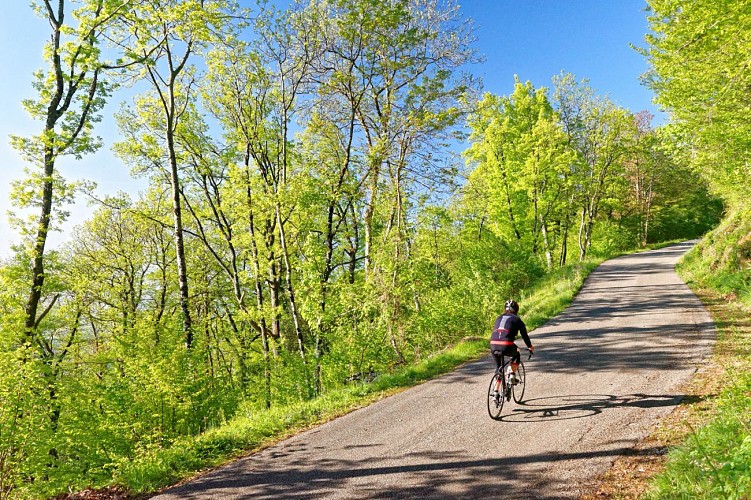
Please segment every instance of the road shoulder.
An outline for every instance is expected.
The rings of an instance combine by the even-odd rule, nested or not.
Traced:
[[[635,446],[631,453],[615,460],[611,468],[593,479],[582,489],[586,492],[580,496],[580,500],[615,499],[641,499],[649,489],[651,480],[664,470],[668,454],[671,448],[680,445],[697,429],[708,422],[714,416],[717,397],[722,389],[724,376],[727,370],[727,365],[732,362],[732,357],[726,355],[732,348],[718,331],[718,340],[713,349],[711,358],[697,370],[693,378],[678,389],[684,396],[679,406],[652,428],[649,435]],[[710,292],[697,290],[697,295],[710,312],[713,318],[724,318],[728,313],[727,308],[732,306],[732,297],[718,297]]]

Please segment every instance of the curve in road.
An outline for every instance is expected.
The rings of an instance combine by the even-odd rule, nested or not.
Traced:
[[[159,499],[238,498],[500,498],[577,498],[586,482],[608,468],[619,455],[627,454],[658,420],[676,407],[682,399],[680,389],[710,352],[716,328],[702,304],[674,272],[675,261],[692,246],[689,242],[657,250],[625,256],[602,263],[589,277],[569,309],[531,333],[537,354],[526,364],[528,383],[523,404],[506,403],[501,421],[490,420],[485,407],[487,387],[495,365],[490,357],[463,366],[455,371],[354,412],[162,493]]]

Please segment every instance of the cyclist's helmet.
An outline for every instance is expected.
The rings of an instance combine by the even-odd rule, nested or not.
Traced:
[[[513,311],[515,314],[518,313],[519,309],[519,305],[516,301],[512,300],[508,300],[505,304],[505,310],[509,311]]]

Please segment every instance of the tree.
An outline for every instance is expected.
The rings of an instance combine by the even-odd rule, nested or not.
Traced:
[[[405,264],[408,258],[410,201],[415,187],[428,178],[446,178],[436,145],[441,145],[464,112],[457,103],[472,82],[458,75],[459,67],[472,60],[473,50],[466,41],[472,38],[472,25],[458,18],[458,7],[452,2],[430,2],[419,0],[402,0],[385,4],[374,0],[341,0],[330,4],[323,18],[328,25],[320,31],[328,36],[328,44],[321,65],[327,80],[316,106],[316,112],[340,124],[340,131],[350,127],[358,132],[355,141],[361,162],[347,167],[362,167],[352,175],[361,183],[364,208],[362,215],[363,265],[365,280],[379,298],[380,318],[386,320],[387,328],[400,331],[399,320],[404,310],[403,283]],[[395,335],[387,334],[397,358],[404,359]],[[350,159],[352,155],[342,154],[342,158]]]
[[[603,202],[615,187],[622,171],[628,145],[629,127],[634,121],[626,110],[618,107],[605,97],[597,97],[586,80],[577,82],[572,74],[562,74],[554,78],[554,96],[564,129],[577,156],[576,162],[572,162],[570,174],[575,187],[572,193],[572,201],[579,206],[579,256],[583,261],[592,242],[594,228]]]
[[[113,63],[105,62],[101,56],[102,36],[123,13],[122,2],[98,0],[82,1],[77,9],[67,8],[64,0],[31,2],[37,14],[48,21],[52,33],[43,53],[48,67],[36,73],[34,85],[39,97],[24,101],[24,106],[33,118],[44,121],[40,135],[24,138],[12,135],[12,145],[32,167],[27,169],[28,178],[14,183],[12,197],[16,208],[38,210],[37,215],[28,220],[12,217],[25,240],[25,245],[17,249],[22,261],[26,261],[31,272],[28,295],[24,307],[23,327],[14,330],[24,332],[15,342],[25,348],[22,356],[30,383],[37,375],[43,382],[43,396],[35,398],[46,406],[44,413],[49,422],[47,431],[48,461],[44,464],[47,468],[56,466],[59,454],[57,435],[63,409],[60,397],[63,366],[79,333],[80,311],[74,301],[69,300],[67,284],[55,275],[58,258],[46,250],[49,232],[68,217],[62,206],[71,201],[78,186],[62,178],[58,169],[58,162],[69,155],[76,159],[99,149],[100,141],[94,134],[94,125],[112,87],[106,78],[105,71],[122,67],[129,58],[125,57]],[[29,407],[20,412],[30,411],[36,403],[29,401]],[[63,303],[59,315],[53,310]]]
[[[303,17],[299,11],[283,13],[263,10],[256,20],[257,39],[251,44],[235,41],[214,50],[209,60],[208,86],[204,95],[204,103],[222,125],[233,157],[241,166],[232,169],[228,180],[232,186],[227,193],[229,201],[223,210],[232,210],[232,217],[218,219],[226,223],[222,230],[226,244],[232,252],[235,244],[229,237],[229,221],[248,230],[248,237],[243,239],[246,257],[250,262],[250,275],[256,303],[253,325],[260,336],[263,350],[266,405],[271,405],[270,341],[278,338],[286,348],[286,335],[281,326],[284,291],[293,326],[293,342],[302,362],[306,362],[305,344],[294,282],[289,217],[297,201],[293,186],[296,171],[291,150],[290,123],[296,114],[298,97],[309,74],[313,46],[298,38],[312,36],[301,24]],[[241,309],[250,314],[242,292]]]
[[[24,106],[33,117],[44,122],[40,135],[29,138],[12,136],[12,144],[37,171],[27,170],[29,178],[14,185],[13,197],[15,206],[21,209],[34,207],[39,210],[36,222],[15,220],[28,242],[27,250],[31,261],[31,285],[25,307],[25,341],[35,343],[40,340],[37,333],[41,322],[56,302],[57,296],[50,297],[40,312],[39,307],[45,292],[45,250],[49,231],[66,218],[68,214],[60,209],[61,204],[71,201],[76,186],[68,183],[61,177],[56,167],[59,159],[68,155],[79,158],[98,149],[101,143],[93,134],[93,124],[99,120],[97,113],[101,110],[111,87],[102,76],[107,65],[100,58],[100,35],[119,13],[120,5],[114,2],[88,1],[71,13],[67,11],[64,0],[45,0],[41,3],[31,3],[37,14],[47,20],[51,28],[51,37],[45,49],[45,57],[49,69],[37,72],[34,87],[39,92],[38,99],[24,101]],[[66,23],[66,14],[71,14],[74,23]]]
[[[567,184],[567,173],[574,156],[567,147],[563,130],[543,88],[535,89],[529,81],[523,84],[516,78],[513,92],[510,96],[498,97],[486,93],[469,121],[472,143],[465,153],[466,159],[478,167],[470,176],[469,191],[478,190],[483,193],[485,208],[481,209],[491,217],[496,234],[510,242],[515,240],[521,248],[535,255],[544,254],[546,265],[551,269],[554,236],[551,226],[552,219],[560,217],[563,201],[570,190]]]
[[[651,127],[652,115],[645,111],[634,115],[632,143],[625,166],[624,172],[629,184],[629,195],[624,204],[626,213],[633,212],[637,223],[636,236],[641,247],[646,247],[653,218],[654,205],[659,191],[661,178],[664,177],[664,172],[667,162],[665,156],[661,153],[656,132]]]
[[[184,240],[185,236],[181,195],[181,185],[179,147],[177,140],[178,131],[196,101],[196,69],[192,62],[210,42],[223,39],[231,6],[225,1],[193,0],[177,3],[166,0],[155,0],[134,5],[120,26],[123,38],[130,37],[137,45],[129,49],[141,56],[146,63],[141,66],[142,76],[151,86],[151,94],[137,101],[135,114],[129,115],[136,120],[130,123],[127,117],[121,120],[125,133],[132,139],[130,144],[122,143],[116,148],[120,155],[131,158],[146,152],[149,156],[141,160],[156,166],[159,173],[166,170],[172,193],[172,211],[180,296],[180,304],[186,348],[191,348],[193,337],[189,287]],[[141,144],[151,145],[151,151],[143,151]],[[139,136],[138,122],[144,130],[144,136]]]
[[[748,89],[751,84],[751,73],[748,68],[751,57],[751,19],[748,15],[749,2],[725,0],[708,2],[650,0],[649,24],[652,32],[645,38],[650,45],[642,51],[651,67],[646,77],[646,84],[655,92],[658,102],[673,115],[686,151],[686,159],[699,168],[705,181],[731,205],[745,204],[750,169],[748,139],[751,132],[751,123],[747,113]]]

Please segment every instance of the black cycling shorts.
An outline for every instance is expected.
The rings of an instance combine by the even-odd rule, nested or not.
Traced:
[[[519,363],[521,359],[521,355],[519,350],[516,344],[506,345],[502,350],[493,350],[492,353],[496,362],[497,368],[500,368],[502,364],[502,358],[503,356],[511,358],[511,362]]]

